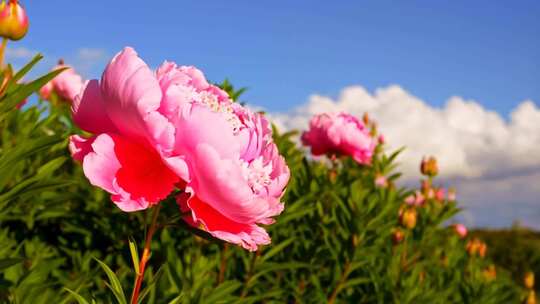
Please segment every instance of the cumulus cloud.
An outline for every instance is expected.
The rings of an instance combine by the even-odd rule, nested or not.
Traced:
[[[377,121],[379,129],[385,136],[391,148],[407,147],[400,159],[404,170],[409,173],[416,172],[421,158],[425,155],[434,155],[438,158],[442,174],[448,177],[466,177],[470,178],[488,176],[494,177],[506,175],[510,172],[517,174],[523,170],[540,167],[540,109],[530,100],[524,101],[517,106],[510,115],[510,120],[506,121],[497,113],[486,109],[476,101],[468,100],[455,96],[450,98],[443,108],[435,108],[396,85],[378,89],[372,94],[359,85],[345,88],[336,100],[324,96],[314,95],[309,98],[308,102],[287,113],[270,114],[280,129],[306,129],[311,116],[319,113],[344,111],[359,116],[366,112]]]
[[[380,132],[384,134],[391,149],[396,149],[405,145],[406,149],[400,156],[401,169],[410,180],[418,177],[418,164],[424,155],[433,155],[437,157],[444,182],[456,185],[465,204],[475,216],[468,219],[469,224],[502,226],[511,224],[510,213],[529,224],[537,221],[536,227],[540,226],[540,214],[534,210],[540,210],[540,109],[530,100],[523,101],[512,111],[508,120],[503,119],[498,113],[487,109],[477,102],[456,96],[449,98],[443,108],[434,107],[396,85],[378,89],[371,93],[361,86],[345,87],[337,99],[313,94],[306,103],[286,113],[269,113],[279,130],[296,129],[305,130],[312,115],[324,112],[333,112],[344,111],[359,116],[366,112],[377,121]],[[478,214],[481,209],[489,208],[494,207],[488,214],[497,214],[494,219]],[[508,212],[519,209],[523,211]]]

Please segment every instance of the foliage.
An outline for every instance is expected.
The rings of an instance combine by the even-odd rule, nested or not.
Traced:
[[[424,207],[417,207],[417,222],[411,230],[401,226],[399,216],[405,198],[415,190],[396,186],[400,174],[396,172],[396,158],[400,151],[387,155],[380,146],[370,166],[360,166],[346,158],[330,163],[309,158],[294,140],[295,132],[280,134],[275,131],[276,141],[291,170],[291,180],[284,198],[286,209],[268,229],[273,243],[253,254],[238,247],[213,239],[203,231],[191,229],[182,221],[178,207],[172,197],[163,202],[159,220],[160,226],[152,244],[152,255],[145,275],[141,303],[403,303],[519,303],[524,292],[506,271],[497,269],[496,277],[489,272],[491,260],[468,255],[465,249],[466,240],[462,240],[444,223],[459,211],[455,202],[429,200]],[[149,216],[146,212],[125,213],[114,207],[106,193],[90,185],[82,173],[82,167],[72,161],[67,150],[67,136],[77,131],[71,121],[68,104],[39,103],[22,111],[15,109],[15,105],[55,75],[49,74],[25,85],[17,85],[18,76],[14,77],[0,103],[0,302],[15,303],[126,303],[132,289],[138,257],[136,247],[144,242]],[[375,186],[374,179],[379,174],[386,176],[389,183],[386,187]],[[403,242],[395,242],[396,231],[404,232]],[[227,80],[224,88],[238,95]]]
[[[540,276],[540,233],[538,232],[518,227],[512,227],[512,229],[498,230],[491,230],[479,229],[472,232],[472,235],[480,237],[488,244],[489,249],[487,254],[497,265],[502,267],[510,272],[516,281],[522,282],[524,273],[528,271],[532,271],[538,279]],[[540,286],[536,283],[536,290],[540,292]]]

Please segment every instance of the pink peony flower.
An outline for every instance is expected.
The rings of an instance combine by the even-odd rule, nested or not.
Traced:
[[[73,158],[82,162],[84,173],[91,183],[110,193],[112,201],[123,211],[133,211],[145,209],[168,196],[178,182],[188,179],[187,165],[181,157],[172,154],[175,132],[174,127],[160,111],[167,96],[162,90],[156,76],[131,48],[126,48],[114,57],[106,68],[100,81],[92,80],[85,83],[82,92],[75,97],[72,108],[74,122],[82,129],[93,134],[89,139],[76,135],[70,137],[70,148]],[[53,86],[61,83],[65,80],[56,78],[53,82]]]
[[[462,224],[456,224],[454,225],[453,226],[455,231],[460,237],[461,238],[465,238],[468,232],[466,227]]]
[[[370,164],[377,141],[371,137],[369,131],[363,123],[355,117],[349,114],[343,113],[323,113],[325,114],[316,115],[311,119],[309,130],[303,133],[301,138],[304,145],[310,146],[313,155],[317,155],[328,154],[328,155],[337,154],[350,155],[357,162],[361,164]]]
[[[54,92],[63,100],[72,103],[80,92],[83,86],[83,82],[81,76],[76,73],[73,68],[63,64],[60,64],[53,68],[53,70],[62,68],[67,67],[68,69],[62,72],[49,82],[40,89],[39,94],[42,99],[48,100],[52,92]]]
[[[237,103],[233,103],[225,92],[207,82],[202,72],[193,67],[177,66],[166,61],[154,74],[132,49],[126,48],[109,63],[100,82],[93,80],[86,83],[83,91],[73,102],[74,121],[83,129],[95,135],[89,138],[71,136],[70,148],[75,159],[82,160],[85,174],[91,183],[111,193],[112,200],[123,210],[132,211],[144,209],[166,197],[177,186],[185,187],[185,191],[176,197],[182,212],[192,212],[184,218],[188,223],[226,241],[238,244],[249,250],[256,250],[258,245],[270,243],[269,234],[258,224],[271,224],[274,216],[280,214],[284,207],[280,200],[289,178],[289,170],[272,139],[270,124],[261,114],[251,112]]]
[[[284,207],[280,200],[285,186],[289,178],[289,170],[272,139],[270,124],[261,114],[251,112],[239,104],[232,102],[224,91],[208,83],[200,71],[192,67],[179,67],[172,63],[164,63],[156,73],[165,94],[161,110],[173,123],[176,129],[174,152],[184,156],[189,168],[190,177],[186,185],[186,192],[178,196],[177,200],[183,212],[192,211],[185,219],[191,225],[202,228],[214,236],[229,242],[236,243],[249,250],[256,250],[258,245],[271,243],[267,232],[257,224],[273,224],[272,217],[281,213]]]

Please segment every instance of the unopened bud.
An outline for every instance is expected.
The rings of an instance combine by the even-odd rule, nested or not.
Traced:
[[[409,206],[415,205],[415,201],[416,201],[415,195],[410,194],[412,195],[407,196],[404,201],[407,205],[411,205]]]
[[[525,287],[529,289],[533,289],[534,287],[535,281],[535,277],[533,272],[530,271],[526,273],[524,277],[524,283]]]
[[[28,17],[23,7],[19,4],[17,0],[10,0],[9,3],[3,1],[0,5],[0,36],[7,38],[11,40],[19,40],[23,38],[26,34],[28,30],[29,24]]]
[[[445,193],[445,192],[443,188],[438,188],[435,192],[435,199],[440,202],[444,201]]]
[[[385,144],[385,139],[384,134],[383,136],[382,134],[378,136],[378,143],[381,145]]]
[[[454,188],[450,188],[448,191],[448,201],[452,201],[451,202],[456,200],[456,190]]]
[[[369,125],[370,121],[370,119],[368,114],[367,112],[363,114],[362,120],[363,122],[366,126]]]
[[[454,227],[454,230],[459,237],[461,238],[465,238],[468,232],[466,227],[462,224],[456,224],[452,227]]]
[[[438,173],[438,166],[437,161],[435,157],[432,156],[428,158],[423,158],[421,163],[420,170],[422,174],[428,176],[433,177],[437,175]]]
[[[488,281],[491,281],[495,279],[497,275],[496,269],[494,265],[492,264],[488,266],[489,267],[483,270],[483,274],[484,278]]]
[[[400,244],[403,240],[405,236],[404,232],[400,229],[398,227],[392,234],[392,241],[394,245]]]
[[[357,247],[358,246],[360,242],[359,238],[355,233],[352,238],[352,241],[353,247]]]
[[[530,290],[526,299],[524,303],[527,304],[535,304],[537,303],[536,298],[535,292],[534,290]]]
[[[417,212],[415,208],[406,208],[402,213],[400,217],[400,221],[402,226],[406,227],[408,229],[412,229],[416,226],[417,218]]]
[[[483,242],[481,242],[478,249],[478,253],[480,257],[484,258],[486,255],[487,249],[487,245]]]
[[[374,182],[376,187],[382,188],[386,188],[388,186],[388,182],[385,176],[381,174],[377,174]]]

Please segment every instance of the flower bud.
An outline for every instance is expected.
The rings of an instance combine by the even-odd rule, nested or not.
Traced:
[[[525,287],[529,289],[533,289],[534,287],[535,280],[534,273],[530,271],[526,273],[524,277],[524,283]]]
[[[466,227],[462,224],[456,224],[452,227],[454,227],[454,230],[459,237],[461,238],[465,238],[468,232]]]
[[[23,7],[18,4],[16,0],[9,0],[9,4],[3,1],[0,5],[0,36],[7,38],[11,40],[19,40],[23,38],[26,34],[28,30],[29,24],[28,17]]]
[[[374,181],[376,187],[381,188],[385,188],[388,186],[388,182],[385,176],[381,174],[377,174]]]
[[[450,188],[448,191],[448,201],[452,201],[451,202],[456,200],[456,190],[454,188]]]
[[[478,249],[478,253],[480,257],[484,258],[486,255],[487,249],[487,245],[483,242],[481,242]]]
[[[367,112],[366,111],[363,115],[362,119],[363,123],[367,126],[368,124],[369,126],[370,120],[369,116]]]
[[[385,140],[384,134],[383,136],[382,134],[378,136],[378,143],[381,145],[385,144],[386,141]]]
[[[438,166],[437,161],[435,157],[432,156],[428,158],[423,158],[421,163],[420,170],[422,174],[428,176],[433,177],[437,175],[438,173]]]
[[[530,290],[526,299],[524,303],[527,304],[535,304],[537,303],[536,298],[535,292],[534,290]]]
[[[445,192],[443,188],[438,188],[435,192],[435,196],[436,200],[440,202],[444,201],[445,193]]]
[[[484,269],[483,272],[482,271],[484,277],[487,281],[491,281],[495,279],[497,275],[496,269],[494,265],[492,264],[487,267],[489,268]]]
[[[416,226],[417,218],[417,212],[415,208],[408,208],[403,211],[403,212],[400,217],[400,221],[402,226],[406,227],[408,229],[412,229]]]
[[[403,231],[402,230],[398,228],[392,234],[392,241],[394,245],[400,244],[403,240],[405,236]]]
[[[415,195],[414,195],[410,194],[412,195],[407,196],[404,201],[407,205],[411,205],[409,206],[415,205],[416,200]]]

